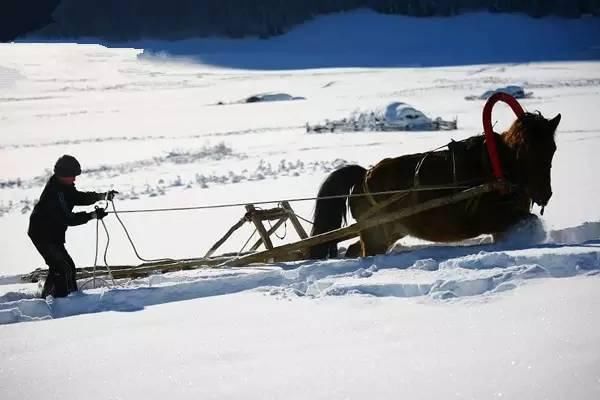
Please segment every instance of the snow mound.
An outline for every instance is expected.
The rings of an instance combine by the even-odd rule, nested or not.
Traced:
[[[323,124],[312,125],[306,124],[306,128],[307,132],[362,131],[424,131],[457,129],[456,121],[445,121],[438,117],[434,119],[429,118],[421,111],[406,103],[398,101],[395,101],[373,109],[361,110],[357,110],[351,113],[349,117],[341,120],[327,121]]]
[[[486,100],[496,93],[506,93],[518,99],[529,98],[533,96],[533,92],[525,92],[525,89],[523,87],[516,85],[510,85],[491,90],[488,90],[479,96],[466,96],[465,99],[468,100]]]
[[[388,124],[393,124],[400,128],[409,129],[420,126],[428,126],[432,124],[432,120],[426,116],[424,113],[405,103],[401,102],[392,102],[369,113],[365,112],[357,112],[350,118],[364,119],[368,116],[373,117],[378,120],[383,121]]]

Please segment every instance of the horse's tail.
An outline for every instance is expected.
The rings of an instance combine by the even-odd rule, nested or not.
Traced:
[[[347,204],[347,197],[341,197],[333,199],[322,199],[322,197],[348,195],[353,186],[360,183],[364,178],[367,170],[359,165],[348,165],[334,171],[325,179],[318,192],[318,197],[315,208],[313,218],[313,227],[311,231],[311,236],[313,236],[339,228],[346,222]],[[314,259],[326,258],[328,256],[333,257],[337,256],[337,242],[331,242],[314,246],[310,248],[310,257]]]

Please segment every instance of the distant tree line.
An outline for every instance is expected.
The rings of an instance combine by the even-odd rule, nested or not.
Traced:
[[[143,38],[177,39],[193,37],[221,36],[234,37],[256,36],[264,38],[282,34],[294,26],[322,14],[363,8],[370,8],[381,13],[424,17],[431,16],[450,16],[470,11],[480,11],[522,13],[535,17],[553,15],[567,17],[577,17],[588,14],[600,15],[600,0],[63,0],[53,14],[54,22],[37,33],[49,37],[59,37],[70,38],[90,36],[113,40],[133,40]]]
[[[0,0],[0,42],[12,41],[21,36],[44,27],[53,22],[51,17],[56,8],[61,0]]]

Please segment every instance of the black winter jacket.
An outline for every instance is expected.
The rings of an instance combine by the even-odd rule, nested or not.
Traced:
[[[47,183],[30,217],[28,234],[34,242],[64,243],[67,227],[85,224],[91,219],[90,213],[82,212],[73,213],[72,210],[75,205],[91,205],[102,199],[102,194],[91,192],[78,192],[74,185],[67,185],[61,184],[55,176],[52,176]]]

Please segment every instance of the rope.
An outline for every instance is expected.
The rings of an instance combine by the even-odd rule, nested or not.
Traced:
[[[421,159],[417,164],[415,168],[414,179],[415,187],[419,185],[419,178],[420,170],[426,158],[430,155],[436,151],[449,146],[449,144],[445,144],[447,145],[444,145],[429,151],[426,153],[424,155]]]
[[[307,219],[295,213],[293,213],[297,218],[311,225],[314,225],[314,222]]]
[[[109,286],[109,282],[104,279],[96,277],[96,270],[98,263],[99,233],[99,226],[101,222],[107,239],[104,251],[103,258],[104,263],[113,286],[118,286],[114,279],[113,275],[107,260],[107,256],[110,243],[110,235],[104,219],[100,220],[96,219],[95,242],[95,250],[94,263],[92,271],[92,277],[79,286],[81,290],[91,282],[93,283],[93,288],[96,288],[96,280],[103,281],[106,286]],[[141,256],[138,251],[129,232],[124,223],[119,216],[119,212],[117,211],[113,200],[109,200],[112,206],[115,216],[123,229],[136,256],[140,261],[147,262],[152,262],[175,261],[175,260],[169,258],[153,259],[147,259]],[[107,207],[102,209],[106,211]]]
[[[280,236],[278,235],[276,229],[273,233],[277,238],[281,240],[285,239],[285,238],[287,234],[287,219],[284,223],[284,232],[282,236]],[[273,228],[273,223],[272,225],[271,221],[267,220],[270,230]]]
[[[110,200],[113,210],[111,213],[114,213],[117,219],[124,231],[133,249],[136,256],[140,261],[150,262],[176,261],[170,258],[150,259],[146,259],[141,256],[140,255],[125,225],[119,216],[122,211],[117,211],[113,200]],[[106,230],[108,236],[108,229],[107,231]],[[104,226],[104,222],[102,221],[102,222]]]
[[[268,204],[279,203],[284,201],[291,202],[298,202],[316,200],[324,200],[344,198],[372,196],[391,194],[439,190],[469,189],[473,185],[461,184],[458,185],[421,186],[408,189],[402,189],[376,192],[338,195],[318,197],[304,197],[284,199],[275,200],[255,201],[209,205],[182,207],[145,209],[122,210],[117,213],[123,214],[128,213],[145,213],[156,212],[183,211],[207,209],[214,209],[235,207],[244,206],[248,204]],[[116,213],[116,211],[106,211],[109,213]]]
[[[112,274],[110,267],[107,261],[107,255],[110,242],[110,236],[107,228],[104,221],[96,220],[95,239],[95,251],[94,262],[92,272],[92,277],[79,286],[80,291],[91,282],[93,283],[93,288],[96,289],[96,281],[102,281],[107,287],[110,284],[105,279],[96,277],[96,272],[98,256],[99,240],[99,225],[101,221],[107,237],[107,240],[103,256],[103,260],[107,269],[108,273],[113,285],[117,285]]]
[[[108,272],[109,276],[112,281],[113,285],[116,285],[113,275],[107,260],[107,256],[110,242],[110,237],[109,232],[104,221],[100,220],[104,229],[107,239],[107,240],[103,256],[103,260]]]
[[[244,244],[237,254],[236,258],[237,257],[239,257],[249,243],[257,232],[257,228],[255,228],[253,232]]]

